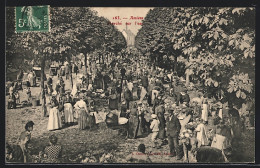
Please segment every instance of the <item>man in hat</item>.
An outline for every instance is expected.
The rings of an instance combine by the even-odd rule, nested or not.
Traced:
[[[179,121],[177,117],[177,113],[174,113],[174,109],[170,108],[168,112],[169,112],[170,115],[169,116],[166,120],[166,133],[168,137],[168,141],[170,149],[170,156],[174,157],[172,156],[176,155],[177,156],[177,160],[178,160],[182,159],[178,156],[179,154],[178,141],[178,137],[180,132],[181,126]]]

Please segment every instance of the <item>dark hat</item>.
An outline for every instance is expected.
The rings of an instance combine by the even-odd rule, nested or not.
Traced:
[[[168,111],[169,112],[171,113],[175,111],[174,110],[173,108],[169,108]]]

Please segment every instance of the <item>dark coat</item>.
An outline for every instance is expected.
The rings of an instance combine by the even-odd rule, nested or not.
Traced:
[[[179,121],[177,117],[173,115],[172,117],[171,115],[171,121],[170,119],[169,121],[170,117],[167,118],[166,123],[167,131],[167,135],[173,137],[178,137],[178,136],[180,132],[181,126]]]
[[[130,101],[134,100],[133,99],[133,97],[131,92],[128,88],[124,93],[125,100]]]
[[[147,88],[148,86],[148,77],[146,76],[142,76],[141,81],[143,87]]]
[[[182,96],[182,102],[186,102],[189,103],[190,102],[190,98],[188,94],[186,92],[186,94]]]

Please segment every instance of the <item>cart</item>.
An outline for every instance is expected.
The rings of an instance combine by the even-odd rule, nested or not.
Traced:
[[[36,78],[39,82],[41,75],[41,67],[38,67],[36,66],[31,69],[35,72],[36,76]]]
[[[50,76],[56,76],[57,75],[58,67],[52,66],[50,68]]]

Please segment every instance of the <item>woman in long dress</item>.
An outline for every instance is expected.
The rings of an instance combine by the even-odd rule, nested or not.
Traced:
[[[209,110],[207,99],[204,99],[202,106],[202,112],[201,119],[206,122],[208,121],[208,108]]]
[[[71,102],[72,104],[72,100],[68,92],[66,95],[64,107],[64,108],[65,124],[68,125],[69,125],[73,124],[74,120],[73,112],[73,108]]]
[[[58,100],[57,102],[56,98],[53,98],[51,101],[51,106],[49,114],[49,119],[47,128],[49,131],[58,129],[62,128],[62,123],[60,113],[58,109]]]
[[[138,125],[137,136],[143,136],[144,130],[144,125],[145,123],[144,122],[145,118],[144,120],[144,115],[142,107],[142,103],[140,102],[137,104],[139,105],[137,109],[138,115]]]
[[[130,112],[130,116],[128,124],[129,124],[128,131],[128,137],[131,138],[136,138],[137,136],[138,122],[137,107],[137,103],[135,103],[131,109]]]
[[[81,93],[79,95],[80,100],[76,102],[76,104],[74,106],[78,113],[78,128],[82,130],[86,128],[87,124],[88,111],[86,102],[82,99],[84,99],[84,95],[85,94]]]

